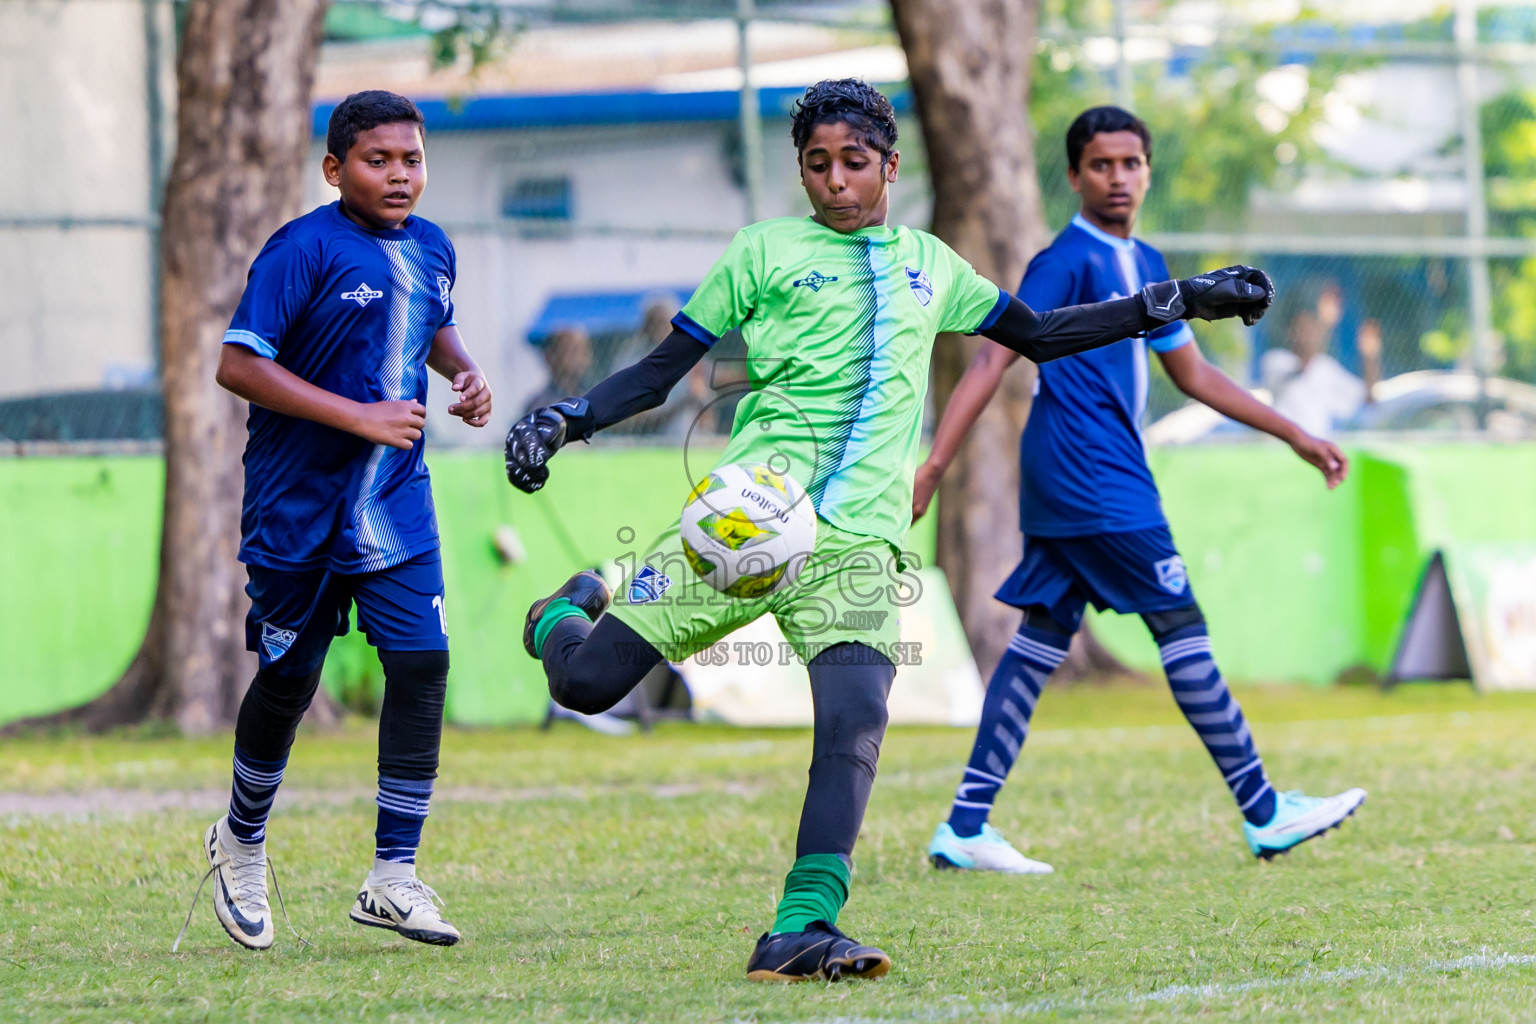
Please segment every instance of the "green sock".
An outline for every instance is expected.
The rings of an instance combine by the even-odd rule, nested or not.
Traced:
[[[849,896],[851,869],[841,856],[834,854],[814,854],[798,858],[786,877],[783,897],[779,903],[772,933],[803,932],[812,921],[823,920],[835,925],[839,912]]]
[[[563,619],[578,616],[591,621],[587,613],[566,598],[557,598],[544,609],[534,631],[534,649],[541,657],[543,646],[554,626]]]

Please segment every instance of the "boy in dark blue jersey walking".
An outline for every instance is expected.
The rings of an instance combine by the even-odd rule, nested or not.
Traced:
[[[1342,823],[1366,798],[1359,788],[1326,799],[1273,790],[1242,714],[1214,662],[1206,626],[1165,520],[1139,431],[1147,394],[1147,348],[1151,347],[1178,388],[1226,416],[1284,440],[1334,488],[1348,471],[1343,454],[1260,402],[1204,359],[1186,322],[1175,321],[1147,335],[1042,365],[1021,449],[1021,526],[1025,535],[1023,559],[996,596],[1023,611],[1023,622],[990,680],[978,736],[947,821],[939,825],[927,851],[935,866],[1022,874],[1051,872],[1051,866],[1023,857],[987,821],[993,802],[1025,740],[1031,715],[1048,677],[1063,661],[1087,605],[1141,615],[1157,643],[1176,701],[1209,750],[1245,819],[1244,831],[1253,854],[1267,859]],[[1152,139],[1143,122],[1121,109],[1101,106],[1082,113],[1067,132],[1070,182],[1081,198],[1081,212],[1029,266],[1018,294],[1032,309],[1047,309],[1126,296],[1170,276],[1160,252],[1130,236],[1150,179]],[[917,473],[913,516],[923,514],[946,467],[1017,354],[997,345],[986,345],[961,379],[944,412],[929,458]]]
[[[259,668],[239,710],[235,734],[233,787],[228,813],[207,830],[203,846],[215,879],[216,916],[234,941],[253,950],[270,947],[274,931],[266,890],[265,825],[299,722],[314,696],[331,638],[347,632],[350,607],[356,604],[358,625],[378,652],[386,680],[379,735],[376,849],[373,864],[351,910],[352,920],[424,942],[451,946],[461,935],[438,912],[435,893],[415,877],[415,858],[436,775],[449,661],[437,527],[423,448],[428,367],[450,380],[458,399],[447,411],[481,428],[491,413],[491,389],[460,338],[453,312],[454,248],[440,228],[412,214],[426,183],[423,117],[408,98],[374,90],[348,96],[331,114],[322,171],[341,199],[282,226],[257,256],[222,349],[217,381],[250,403],[240,558],[248,567],[247,645],[258,654]]]

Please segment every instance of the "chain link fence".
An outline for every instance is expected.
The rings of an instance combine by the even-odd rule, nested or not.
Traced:
[[[1166,253],[1176,275],[1240,260],[1268,268],[1281,293],[1275,310],[1258,328],[1197,324],[1202,347],[1236,378],[1280,401],[1298,387],[1326,391],[1331,428],[1536,435],[1536,38],[1536,5],[1338,0],[1325,14],[1281,1],[1043,0],[1032,100],[1040,178],[1050,227],[1061,229],[1077,207],[1065,175],[1064,129],[1084,107],[1114,101],[1143,113],[1155,136],[1153,185],[1138,230]],[[893,222],[926,225],[929,211],[924,155],[888,10],[873,0],[821,3],[548,0],[489,4],[338,2],[331,8],[320,75],[307,200],[331,201],[318,170],[329,105],[356,88],[387,87],[419,99],[427,115],[431,180],[419,212],[448,228],[460,254],[455,299],[464,334],[498,388],[498,427],[547,396],[577,392],[649,349],[736,229],[754,218],[804,213],[787,126],[792,99],[817,78],[857,76],[889,88],[901,117],[903,172],[894,194]],[[0,265],[15,287],[0,313],[0,442],[152,442],[158,433],[154,304],[159,191],[172,145],[176,4],[169,0],[10,0],[0,6],[0,77],[14,102],[0,115],[23,154],[21,184],[0,195]],[[644,441],[678,441],[707,405],[702,430],[728,431],[730,407],[712,398],[739,380],[740,339],[729,341],[660,409],[627,428]],[[1149,396],[1149,440],[1222,438],[1231,428],[1180,409],[1183,397],[1158,377]],[[434,385],[430,426],[434,444],[496,444],[500,431],[468,431],[446,417],[447,394]]]

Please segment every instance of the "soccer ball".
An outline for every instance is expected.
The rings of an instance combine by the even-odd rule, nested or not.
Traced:
[[[815,510],[803,487],[793,478],[761,464],[739,463],[718,467],[695,486],[684,504],[680,522],[682,549],[691,567],[709,586],[734,598],[757,598],[792,585],[814,548],[817,530]]]

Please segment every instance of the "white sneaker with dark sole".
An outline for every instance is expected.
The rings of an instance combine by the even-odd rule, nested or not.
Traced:
[[[443,901],[431,888],[412,875],[376,880],[371,877],[364,882],[350,911],[349,918],[360,924],[394,931],[406,938],[434,945],[451,946],[460,941],[461,935],[455,927],[442,918],[439,908]]]
[[[222,817],[206,830],[203,848],[215,885],[213,898],[216,917],[232,940],[243,947],[256,950],[270,948],[274,938],[274,926],[267,895],[267,860],[264,843],[253,845],[241,844],[228,833],[227,817]]]

